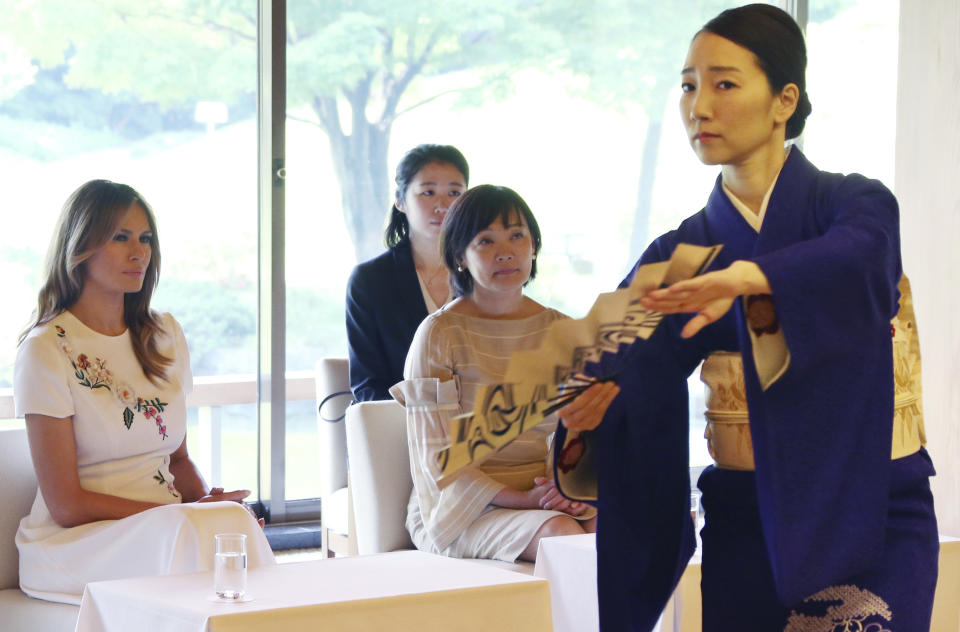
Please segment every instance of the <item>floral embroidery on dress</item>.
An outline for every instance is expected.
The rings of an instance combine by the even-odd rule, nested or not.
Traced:
[[[165,440],[168,436],[163,419],[160,415],[167,403],[160,401],[159,397],[146,400],[138,396],[131,386],[116,379],[106,365],[106,361],[100,358],[92,360],[85,354],[81,353],[74,360],[73,349],[67,341],[67,331],[59,325],[54,325],[57,337],[61,339],[58,346],[68,356],[79,384],[92,389],[104,388],[114,393],[123,407],[122,418],[125,429],[130,429],[135,417],[133,409],[143,414],[146,419],[154,419],[159,435]]]
[[[167,481],[160,470],[158,469],[156,473],[153,477],[160,485],[166,485],[168,492],[174,497],[179,498],[180,496],[173,484],[172,481]]]
[[[880,597],[868,590],[852,585],[841,585],[829,587],[809,597],[799,606],[797,610],[810,610],[826,602],[832,603],[822,615],[805,614],[796,610],[792,611],[784,632],[892,632],[877,620],[891,621],[893,615],[888,604]]]
[[[142,413],[147,419],[153,418],[158,428],[159,433],[166,439],[167,438],[166,427],[160,414],[164,411],[164,407],[168,404],[160,401],[158,397],[151,400],[144,400],[138,396],[136,406],[137,411]]]
[[[97,358],[91,362],[89,358],[84,354],[80,354],[75,361],[71,360],[77,378],[82,386],[86,386],[92,389],[101,388],[109,388],[113,381],[112,373],[106,368],[106,364],[104,360]]]

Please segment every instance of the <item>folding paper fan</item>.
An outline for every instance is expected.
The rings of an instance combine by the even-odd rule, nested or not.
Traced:
[[[437,460],[441,473],[438,483],[441,488],[450,483],[466,465],[478,465],[515,438],[570,401],[596,381],[616,380],[616,359],[631,345],[652,335],[664,315],[643,308],[639,299],[647,291],[698,275],[708,268],[722,247],[718,245],[707,247],[679,243],[668,261],[640,266],[629,287],[600,295],[585,318],[559,320],[552,324],[539,348],[512,354],[502,383],[481,386],[477,393],[472,412],[453,418],[450,430],[450,445],[437,453]],[[557,436],[566,452],[577,451],[576,436]]]

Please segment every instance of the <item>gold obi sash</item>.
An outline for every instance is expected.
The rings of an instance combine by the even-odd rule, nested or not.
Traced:
[[[701,371],[701,380],[705,383],[707,425],[704,435],[708,443],[708,450],[718,467],[737,470],[754,470],[754,463],[741,354],[734,352],[715,352],[704,361]],[[921,368],[919,344],[908,279],[904,275],[899,284],[901,294],[899,314],[891,321],[893,336],[893,360],[895,395],[891,459],[897,459],[914,454],[926,443],[921,402]]]

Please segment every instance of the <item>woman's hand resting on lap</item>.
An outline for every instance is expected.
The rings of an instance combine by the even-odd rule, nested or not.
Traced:
[[[251,494],[250,490],[242,490],[226,491],[221,487],[215,487],[210,489],[208,493],[195,501],[200,503],[207,502],[214,502],[231,501],[239,503],[242,507],[248,511],[261,527],[265,526],[264,518],[258,518],[250,505],[242,500]]]
[[[543,509],[560,511],[568,514],[572,516],[579,516],[589,507],[586,504],[570,500],[564,497],[556,487],[553,479],[545,477],[537,477],[535,480],[535,487],[530,490],[533,497],[537,499],[538,506]]]

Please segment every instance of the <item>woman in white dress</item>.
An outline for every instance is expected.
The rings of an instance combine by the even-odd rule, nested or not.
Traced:
[[[149,206],[132,187],[98,179],[82,185],[65,203],[48,253],[45,279],[33,324],[22,336],[15,365],[14,396],[17,416],[24,417],[39,488],[31,513],[22,520],[16,538],[20,556],[20,587],[32,597],[77,604],[87,582],[137,576],[198,571],[212,568],[214,533],[246,532],[250,565],[274,564],[274,558],[260,526],[242,501],[250,492],[209,489],[187,452],[185,395],[193,387],[187,347],[181,327],[172,316],[150,310],[150,300],[159,278],[160,254],[155,221]]]
[[[407,527],[417,548],[454,557],[534,560],[540,538],[594,532],[596,520],[593,508],[563,499],[554,486],[547,463],[556,417],[550,416],[512,441],[479,466],[466,468],[450,485],[440,490],[431,467],[438,450],[447,444],[450,418],[471,410],[479,386],[502,381],[512,352],[538,348],[552,321],[566,317],[522,294],[524,285],[535,276],[541,233],[532,212],[520,196],[508,188],[484,185],[468,190],[451,205],[443,224],[441,248],[458,298],[425,319],[417,331],[407,358],[403,381],[390,391],[406,407],[410,456],[414,487],[408,507]],[[600,418],[619,390],[615,383],[596,384],[557,414],[566,421]]]

